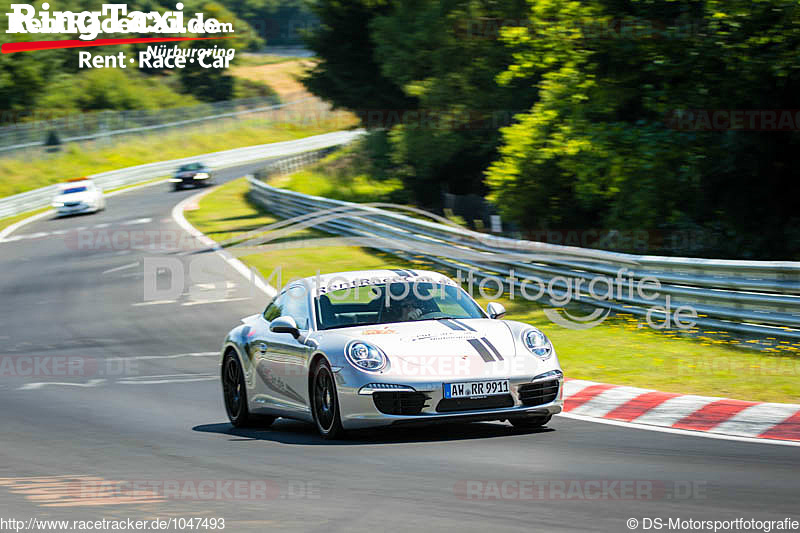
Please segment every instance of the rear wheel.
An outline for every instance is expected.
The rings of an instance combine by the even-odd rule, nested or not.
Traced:
[[[315,367],[312,384],[312,403],[314,419],[319,433],[324,439],[333,439],[341,437],[344,433],[341,421],[337,391],[333,374],[327,361],[322,360]]]
[[[553,415],[542,415],[538,416],[534,416],[515,418],[508,419],[515,428],[524,429],[533,429],[541,427],[547,424],[551,419]]]
[[[232,424],[236,427],[267,427],[273,423],[276,417],[271,416],[255,415],[249,412],[244,375],[240,362],[233,352],[228,352],[224,357],[221,376],[223,389],[224,400],[227,414]]]

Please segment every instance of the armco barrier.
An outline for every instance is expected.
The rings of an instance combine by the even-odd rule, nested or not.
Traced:
[[[369,239],[370,246],[404,257],[422,257],[451,270],[472,270],[476,276],[509,276],[512,271],[517,279],[514,284],[519,287],[525,279],[536,278],[553,287],[556,293],[563,295],[569,289],[568,280],[584,280],[583,289],[597,277],[615,278],[622,268],[636,282],[645,278],[657,279],[660,284],[657,300],[645,300],[635,295],[624,294],[612,299],[596,299],[584,289],[580,294],[580,301],[599,307],[643,316],[654,306],[663,306],[669,296],[672,310],[684,305],[691,306],[699,315],[695,323],[705,328],[782,338],[800,339],[800,262],[768,262],[632,255],[492,236],[375,207],[311,196],[269,186],[256,178],[250,177],[251,197],[282,218],[290,218],[305,215],[309,218],[306,222],[335,235]],[[258,245],[258,238],[244,244]]]

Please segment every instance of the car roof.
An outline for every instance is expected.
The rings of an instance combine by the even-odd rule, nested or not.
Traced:
[[[437,272],[424,270],[396,268],[397,269],[386,269],[351,271],[323,274],[308,277],[296,282],[302,283],[313,290],[316,295],[318,288],[320,294],[336,290],[357,286],[379,285],[387,282],[429,282],[437,284],[457,285],[453,280],[446,276]]]
[[[85,187],[89,188],[94,187],[94,183],[88,179],[83,179],[79,180],[72,180],[65,183],[59,184],[60,189],[63,190],[79,187]]]

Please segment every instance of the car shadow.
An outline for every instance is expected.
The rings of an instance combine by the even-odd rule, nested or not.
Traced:
[[[324,440],[317,432],[315,427],[311,424],[298,421],[279,419],[269,428],[235,428],[229,423],[204,424],[193,427],[193,431],[229,435],[232,441],[270,441],[283,444],[341,446],[348,446],[378,444],[399,444],[410,443],[455,441],[494,438],[554,432],[552,428],[545,427],[533,429],[518,429],[508,424],[487,422],[455,423],[418,426],[392,427],[364,430],[348,431],[344,439],[336,440]]]
[[[55,213],[46,219],[51,221],[58,220],[63,220],[72,218],[76,218],[88,216],[93,215],[98,213],[99,212],[95,211],[90,212],[81,212],[75,213],[59,214]]]

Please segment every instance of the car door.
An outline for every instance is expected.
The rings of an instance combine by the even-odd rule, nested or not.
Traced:
[[[306,362],[312,353],[312,348],[302,342],[311,327],[311,320],[307,289],[303,284],[288,287],[276,300],[274,309],[267,308],[264,317],[268,332],[264,338],[256,340],[256,372],[264,387],[264,397],[277,409],[288,414],[310,413],[307,400],[308,395],[307,386]],[[301,332],[300,341],[288,333],[274,333],[268,330],[269,322],[280,316],[292,316]]]
[[[284,292],[281,292],[267,307],[259,318],[248,323],[247,340],[244,346],[245,356],[245,371],[250,401],[263,407],[270,407],[274,405],[274,395],[265,383],[264,376],[269,374],[269,370],[265,365],[269,363],[267,357],[271,333],[269,330],[270,322],[281,315],[283,306]]]

